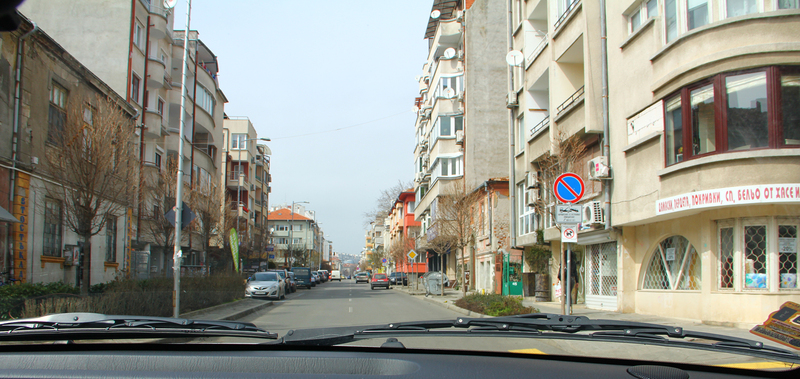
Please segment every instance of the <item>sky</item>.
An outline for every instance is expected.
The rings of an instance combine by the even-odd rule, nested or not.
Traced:
[[[190,26],[218,58],[220,87],[229,101],[225,106],[227,116],[249,116],[260,138],[270,138],[272,185],[270,205],[307,201],[306,209],[315,211],[317,219],[336,252],[360,255],[365,243],[364,213],[374,208],[382,190],[413,179],[414,121],[413,104],[420,91],[414,76],[420,75],[427,56],[427,44],[424,35],[433,0],[376,1],[372,0],[321,1],[233,0],[224,1],[193,0]],[[187,0],[179,0],[175,10],[175,29],[185,29]]]

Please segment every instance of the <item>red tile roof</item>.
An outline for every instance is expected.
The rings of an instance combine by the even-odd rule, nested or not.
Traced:
[[[292,211],[288,208],[284,209],[280,209],[269,213],[268,216],[268,220],[274,221],[283,220],[287,221],[291,220],[300,221],[304,220],[309,221],[314,221],[311,219],[306,217],[299,214],[295,213],[292,218]]]

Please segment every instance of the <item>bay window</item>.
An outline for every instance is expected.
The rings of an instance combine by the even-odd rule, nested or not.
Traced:
[[[688,31],[708,24],[710,20],[709,17],[710,16],[708,0],[687,0],[687,21]]]
[[[758,12],[758,0],[727,0],[725,9],[727,18],[745,15]]]
[[[800,147],[800,74],[797,69],[785,67],[769,67],[742,72],[724,73],[684,88],[665,100],[665,134],[666,166],[709,154],[769,148]],[[687,125],[685,132],[682,125]]]
[[[460,154],[456,156],[437,157],[432,167],[432,182],[434,182],[440,178],[450,179],[459,177],[463,175],[463,156]]]
[[[444,115],[439,117],[438,117],[434,123],[433,130],[433,139],[432,144],[441,138],[455,138],[456,131],[463,131],[463,115]]]

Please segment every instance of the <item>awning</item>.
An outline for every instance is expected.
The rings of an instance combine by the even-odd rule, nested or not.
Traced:
[[[21,221],[15,218],[12,214],[2,207],[0,207],[0,221],[9,222],[13,222],[17,223]]]

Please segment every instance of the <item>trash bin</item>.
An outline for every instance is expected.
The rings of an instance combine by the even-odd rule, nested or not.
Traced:
[[[442,290],[442,274],[438,272],[432,272],[423,277],[425,290],[426,290],[426,296],[429,294],[440,294]]]

